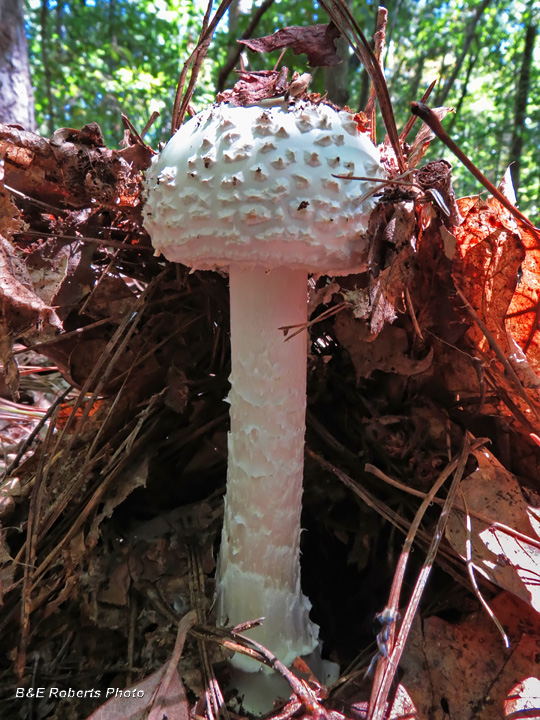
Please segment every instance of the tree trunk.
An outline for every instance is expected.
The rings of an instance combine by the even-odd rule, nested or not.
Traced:
[[[29,63],[27,43],[24,29],[23,0],[0,0],[0,122],[19,124],[29,130],[35,129],[34,99],[29,70]]]
[[[454,107],[454,111],[448,124],[448,128],[452,128],[454,123],[460,115],[461,109],[468,93],[468,87],[472,74],[474,68],[479,57],[478,53],[469,56],[468,64],[464,79],[461,84],[461,89],[459,99]]]
[[[219,93],[225,89],[228,77],[236,65],[244,48],[241,44],[236,44],[236,50],[232,44],[225,66],[218,72],[217,89]],[[275,0],[264,0],[260,6],[254,8],[252,12],[251,19],[248,26],[242,35],[242,39],[247,39],[252,37],[263,15],[273,4]],[[238,24],[239,11],[238,7],[235,11],[233,8],[233,18],[232,20],[235,30]],[[236,40],[237,38],[231,35],[232,39]],[[231,16],[228,21],[231,22]]]
[[[341,64],[324,68],[324,87],[330,101],[335,103],[340,106],[346,105],[350,95],[348,79],[350,49],[348,39],[341,37],[334,42],[337,53],[342,60]]]
[[[533,21],[533,14],[531,13],[526,29],[525,42],[522,58],[521,66],[516,89],[512,138],[510,148],[510,157],[512,178],[515,191],[517,196],[520,180],[520,170],[523,145],[523,136],[525,129],[525,123],[530,85],[530,74],[534,48],[538,27]]]
[[[447,98],[456,80],[459,76],[463,63],[468,53],[473,40],[478,23],[482,15],[490,4],[492,0],[483,0],[477,7],[473,18],[469,21],[464,39],[462,50],[454,65],[453,71],[444,86],[441,92],[436,99],[436,105],[444,105]]]

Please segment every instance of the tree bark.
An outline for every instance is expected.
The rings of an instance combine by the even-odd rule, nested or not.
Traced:
[[[334,42],[337,53],[342,60],[341,64],[324,68],[324,87],[330,101],[335,103],[340,106],[346,105],[350,95],[348,77],[350,50],[349,43],[346,38],[340,37]]]
[[[512,178],[516,196],[519,188],[520,178],[521,157],[523,148],[523,137],[525,130],[525,124],[530,86],[530,74],[535,42],[538,30],[538,26],[533,21],[533,14],[531,13],[526,29],[525,42],[522,58],[521,66],[516,89],[512,138],[510,148],[510,157]]]
[[[20,124],[26,129],[31,130],[35,129],[35,119],[33,90],[30,77],[28,50],[24,27],[23,0],[0,0],[0,122],[7,124]]]

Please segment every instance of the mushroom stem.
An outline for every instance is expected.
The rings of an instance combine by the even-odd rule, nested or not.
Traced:
[[[217,576],[217,600],[218,622],[231,625],[265,616],[264,625],[247,633],[271,651],[285,664],[290,665],[296,656],[309,654],[317,645],[318,627],[309,620],[310,601],[301,593],[299,555],[304,449],[306,396],[306,336],[301,333],[287,341],[281,326],[305,323],[307,319],[307,271],[280,267],[270,270],[232,265],[230,270],[231,334],[231,369],[229,459],[224,524]],[[254,671],[261,666],[238,654],[233,662],[240,669]]]

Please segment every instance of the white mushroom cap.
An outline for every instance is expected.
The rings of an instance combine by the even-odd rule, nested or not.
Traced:
[[[290,105],[235,107],[224,104],[210,107],[184,124],[154,161],[147,173],[148,199],[145,208],[145,226],[152,237],[154,247],[170,260],[201,269],[213,269],[235,263],[245,266],[262,265],[268,268],[286,265],[292,268],[324,273],[357,271],[365,267],[367,244],[363,235],[375,200],[362,198],[376,186],[372,183],[336,178],[332,175],[384,177],[377,150],[365,134],[360,133],[353,115],[345,111],[338,112],[327,105],[300,102]]]

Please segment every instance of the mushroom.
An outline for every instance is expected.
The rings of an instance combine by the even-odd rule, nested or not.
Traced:
[[[156,250],[168,259],[198,269],[225,269],[229,271],[231,320],[230,432],[228,438],[228,470],[223,529],[216,581],[218,623],[232,625],[264,616],[264,625],[247,633],[274,653],[286,665],[314,651],[318,643],[318,627],[308,618],[311,605],[300,588],[300,545],[306,396],[306,335],[284,338],[283,326],[303,326],[307,323],[308,273],[343,274],[366,269],[368,249],[365,232],[375,200],[365,197],[376,184],[337,176],[383,177],[378,152],[349,111],[338,111],[323,103],[275,101],[267,106],[236,107],[225,104],[211,106],[185,123],[154,160],[146,178],[145,224]],[[252,660],[236,653],[232,663],[248,673],[261,668]]]

